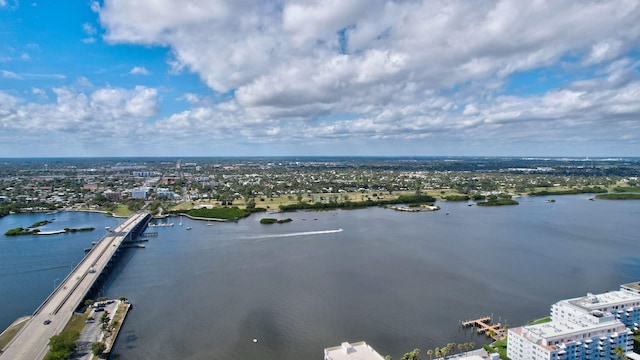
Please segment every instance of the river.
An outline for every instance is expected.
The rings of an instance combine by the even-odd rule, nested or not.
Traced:
[[[442,211],[408,213],[379,208],[357,210],[253,215],[236,223],[211,223],[173,218],[175,226],[150,228],[160,235],[149,239],[146,249],[127,249],[101,288],[110,297],[127,296],[135,306],[124,325],[111,359],[320,359],[323,348],[349,341],[365,340],[382,354],[397,358],[414,348],[428,349],[451,342],[488,342],[485,338],[459,328],[459,321],[488,314],[514,327],[549,313],[550,305],[561,299],[616,289],[623,283],[640,280],[639,201],[589,201],[589,195],[557,196],[555,203],[544,202],[548,197],[522,198],[519,206],[485,208],[459,203],[441,203]],[[5,252],[5,241],[25,242],[25,247],[1,259],[0,285],[4,291],[6,282],[20,275],[15,271],[6,273],[4,261],[15,263],[9,267],[19,269],[43,255],[34,254],[29,240],[61,242],[50,249],[61,265],[75,260],[63,254],[80,252],[87,244],[65,245],[71,234],[63,235],[1,239],[0,254]],[[32,311],[51,289],[53,280],[69,270],[60,268],[60,275],[53,270],[30,272],[47,291],[1,297],[2,307],[36,296],[26,310],[10,310],[12,319]],[[263,225],[258,222],[264,216],[294,219],[292,223]],[[6,231],[5,223],[15,216],[0,219],[0,230]],[[73,218],[86,215],[64,213]]]

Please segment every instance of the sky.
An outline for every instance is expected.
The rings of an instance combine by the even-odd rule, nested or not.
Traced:
[[[146,0],[52,1],[0,0],[0,157],[194,156],[640,156],[640,0],[346,0]]]

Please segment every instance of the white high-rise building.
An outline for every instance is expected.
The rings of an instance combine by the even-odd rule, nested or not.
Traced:
[[[613,360],[622,358],[623,354],[633,350],[633,330],[637,329],[640,318],[640,293],[627,289],[624,284],[621,290],[596,295],[592,294],[582,297],[560,301],[551,307],[551,321],[543,324],[525,326],[508,330],[507,356],[513,360]]]

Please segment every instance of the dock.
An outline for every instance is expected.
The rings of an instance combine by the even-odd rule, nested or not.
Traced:
[[[506,336],[506,329],[504,329],[501,323],[492,324],[492,318],[489,316],[485,316],[479,318],[462,321],[461,322],[462,327],[472,327],[477,328],[477,334],[484,334],[490,337],[495,340],[503,340]]]

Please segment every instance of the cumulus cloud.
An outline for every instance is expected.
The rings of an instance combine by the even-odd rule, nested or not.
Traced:
[[[90,93],[81,92],[69,87],[51,88],[56,101],[47,103],[34,103],[25,101],[4,93],[0,93],[0,128],[10,131],[15,131],[19,130],[27,136],[44,131],[54,134],[69,141],[85,141],[90,142],[103,137],[112,138],[123,134],[135,137],[136,131],[141,128],[143,120],[158,113],[157,93],[155,89],[138,86],[133,89],[111,88],[98,89]],[[41,96],[46,95],[43,89],[33,88],[33,93]]]
[[[187,71],[194,73],[212,89],[212,97],[229,94],[221,104],[205,102],[208,94],[185,94],[178,99],[188,101],[190,109],[162,118],[139,134],[144,138],[170,136],[190,138],[197,134],[214,139],[237,137],[249,141],[298,141],[302,143],[349,138],[399,140],[450,139],[460,140],[520,136],[526,130],[541,137],[564,139],[582,123],[592,127],[585,137],[599,136],[592,129],[615,138],[613,123],[634,139],[640,135],[635,121],[640,113],[633,99],[638,90],[638,60],[629,54],[640,44],[640,1],[632,0],[525,2],[514,0],[475,1],[309,0],[255,1],[187,0],[179,2],[167,0],[109,0],[91,3],[91,9],[98,14],[108,42],[160,46],[169,48],[169,62],[174,72]],[[127,115],[139,119],[157,114],[158,95],[155,89],[143,88],[128,89],[106,88],[87,93],[75,92],[60,87],[55,94],[58,101],[91,119],[97,114],[121,122]],[[551,67],[568,75],[541,93],[516,95],[505,90],[514,75]],[[149,71],[142,66],[131,69],[129,74],[148,75]],[[82,27],[90,37],[98,32],[88,23]]]
[[[137,75],[151,75],[151,74],[145,67],[135,66],[137,67],[133,67],[130,71],[130,74]]]

